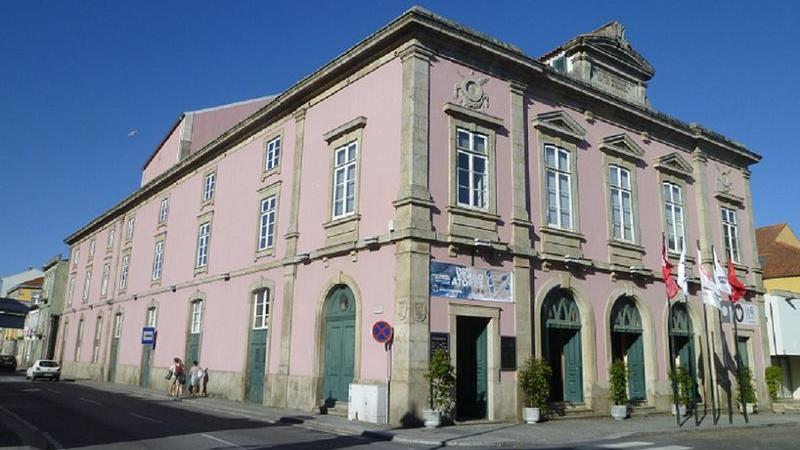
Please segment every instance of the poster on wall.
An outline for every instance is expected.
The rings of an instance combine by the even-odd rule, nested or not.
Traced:
[[[430,295],[433,296],[459,299],[507,302],[512,302],[512,277],[510,272],[492,270],[432,261],[430,275]]]
[[[758,326],[758,309],[756,304],[749,302],[745,302],[741,301],[733,304],[729,301],[721,301],[721,309],[722,321],[723,323],[732,324],[731,318],[735,313],[738,325],[751,326]]]

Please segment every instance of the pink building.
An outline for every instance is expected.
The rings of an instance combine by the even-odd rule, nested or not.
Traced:
[[[695,124],[688,124],[651,109],[645,91],[655,69],[629,45],[616,21],[574,39],[538,60],[518,49],[415,7],[280,95],[183,115],[145,166],[140,189],[66,239],[73,252],[59,353],[66,373],[117,382],[165,388],[165,370],[175,355],[211,368],[210,393],[238,400],[310,410],[323,406],[347,410],[350,385],[370,385],[389,392],[388,419],[396,424],[420,413],[429,401],[425,373],[432,348],[446,348],[457,371],[456,410],[458,417],[516,421],[522,406],[515,370],[531,355],[547,359],[553,367],[551,403],[566,414],[608,414],[608,370],[612,360],[625,359],[630,371],[628,392],[636,407],[667,409],[670,403],[668,309],[660,276],[662,232],[674,264],[685,247],[690,268],[690,295],[672,302],[676,360],[698,381],[698,399],[705,402],[715,379],[723,392],[727,381],[709,370],[704,310],[694,266],[711,262],[712,248],[731,259],[749,288],[746,305],[756,318],[741,325],[738,346],[711,309],[710,331],[727,336],[728,350],[741,349],[755,375],[759,402],[769,404],[762,375],[766,357],[760,270],[755,247],[748,167],[761,158],[743,146]],[[390,348],[375,341],[370,331],[377,320],[392,324],[395,338]],[[730,360],[718,339],[712,343],[719,375]],[[157,331],[156,345],[141,342],[145,326]],[[702,249],[702,261],[696,261],[696,241]]]

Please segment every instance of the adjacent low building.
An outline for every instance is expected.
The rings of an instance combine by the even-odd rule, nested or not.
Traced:
[[[712,341],[717,374],[708,368],[707,330],[733,343],[728,324],[704,329],[703,304],[693,278],[689,296],[667,303],[660,275],[662,235],[673,263],[686,248],[690,267],[711,262],[712,246],[733,262],[757,317],[741,327],[739,347],[756,376],[760,404],[769,404],[762,372],[768,358],[761,279],[752,215],[750,169],[761,157],[738,143],[698,125],[686,123],[654,110],[645,94],[655,68],[630,45],[617,21],[575,38],[539,59],[528,56],[517,48],[415,7],[278,96],[260,100],[248,111],[222,107],[207,111],[204,122],[194,118],[190,133],[182,117],[144,168],[143,187],[65,239],[72,252],[59,348],[65,373],[162,388],[166,369],[175,355],[211,368],[210,393],[234,399],[300,409],[363,407],[347,404],[351,385],[375,387],[356,391],[383,393],[391,423],[409,423],[429,402],[425,374],[432,349],[445,348],[456,370],[456,413],[460,419],[515,420],[522,405],[515,369],[530,355],[547,359],[553,367],[551,403],[562,413],[608,414],[608,369],[613,359],[625,359],[630,370],[629,395],[637,406],[665,410],[670,403],[668,335],[675,335],[677,360],[710,392],[712,378],[725,390],[730,377],[720,338]],[[371,335],[376,322],[387,322],[394,330],[390,346]]]
[[[31,348],[27,343],[32,339],[34,332],[34,327],[31,325],[39,319],[36,310],[41,301],[41,294],[44,277],[40,277],[22,282],[14,286],[7,291],[8,298],[16,300],[30,308],[34,312],[29,312],[26,316],[23,329],[3,329],[2,354],[10,354],[16,356],[19,367],[25,367],[31,363]]]

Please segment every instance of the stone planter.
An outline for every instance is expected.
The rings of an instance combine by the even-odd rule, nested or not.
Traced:
[[[611,405],[611,413],[612,417],[616,420],[623,420],[627,418],[628,414],[628,409],[627,405]]]
[[[681,417],[683,417],[687,415],[687,409],[685,405],[680,405],[679,408],[679,412]],[[672,415],[676,415],[676,411],[674,403],[673,405],[672,403],[671,408]]]
[[[538,423],[541,419],[540,408],[535,408],[527,407],[523,409],[523,419],[526,424],[533,424]]]
[[[423,418],[424,424],[426,428],[438,428],[441,424],[441,411],[428,409],[423,409]]]

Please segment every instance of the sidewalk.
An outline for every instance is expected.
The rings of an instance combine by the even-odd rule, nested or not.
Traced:
[[[436,447],[453,446],[486,447],[540,446],[624,438],[655,433],[694,432],[699,430],[726,429],[733,427],[760,427],[800,424],[800,414],[776,414],[765,412],[750,416],[750,423],[746,425],[740,413],[733,416],[733,425],[729,424],[727,415],[721,416],[716,428],[712,423],[710,412],[699,426],[695,426],[694,417],[687,418],[681,428],[677,427],[675,417],[670,415],[655,415],[631,418],[621,422],[603,418],[589,418],[558,420],[532,425],[505,423],[487,423],[463,424],[430,430],[425,428],[403,429],[390,426],[348,421],[345,417],[314,414],[300,411],[275,408],[209,397],[189,399],[173,403],[176,407],[197,409],[271,423],[287,423],[302,427],[340,435],[361,436],[405,444]],[[115,392],[142,398],[165,400],[170,399],[165,393],[133,386],[78,380],[79,384],[106,391]]]

